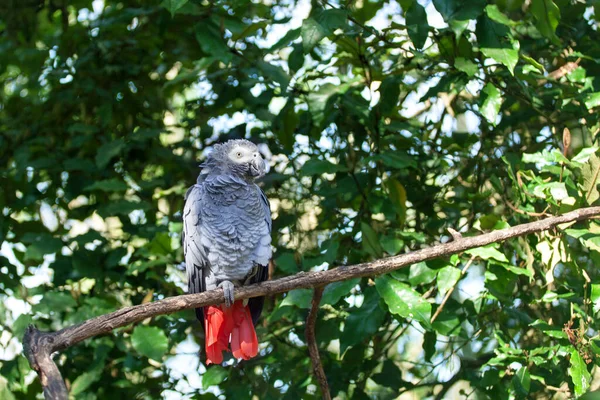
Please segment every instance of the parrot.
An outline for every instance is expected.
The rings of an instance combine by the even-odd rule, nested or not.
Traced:
[[[197,293],[222,287],[225,304],[196,308],[196,317],[204,324],[206,364],[222,364],[224,352],[230,349],[235,358],[247,360],[258,354],[258,342],[255,330],[255,325],[262,311],[265,297],[234,301],[234,288],[267,280],[269,262],[272,256],[271,239],[272,222],[269,200],[254,180],[265,175],[265,163],[254,143],[244,139],[234,139],[214,146],[206,161],[200,165],[201,170],[195,184],[188,189],[184,198],[182,242],[188,282],[188,293]]]

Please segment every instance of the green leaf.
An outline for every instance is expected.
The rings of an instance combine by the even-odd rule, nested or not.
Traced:
[[[369,157],[376,160],[381,159],[383,164],[389,167],[398,169],[413,168],[417,168],[417,163],[414,158],[410,155],[404,152],[396,151],[387,151],[375,156]]]
[[[381,114],[388,115],[392,113],[396,108],[398,104],[400,92],[400,85],[402,81],[400,77],[395,76],[391,76],[385,78],[382,82],[378,90],[380,94],[380,98],[378,104]]]
[[[536,26],[542,35],[546,37],[556,44],[561,43],[555,33],[561,17],[559,7],[551,0],[532,0],[530,9],[536,21]]]
[[[600,184],[600,158],[594,154],[592,154],[589,159],[587,163],[583,165],[582,169],[582,173],[583,181],[582,187],[585,197],[585,199],[588,204],[592,204],[597,201],[600,197],[600,193],[598,190],[598,184]]]
[[[481,108],[481,113],[492,126],[496,126],[496,121],[503,101],[501,93],[493,84],[489,83],[482,89],[483,97],[482,95],[483,102]]]
[[[168,232],[157,232],[154,237],[149,244],[149,248],[150,252],[154,255],[162,255],[166,256],[172,253],[173,250],[172,245],[172,239]]]
[[[379,305],[380,295],[372,288],[368,288],[364,294],[364,301],[361,307],[357,309],[355,308],[350,309],[350,312],[344,323],[344,330],[340,337],[340,354],[343,355],[348,348],[360,343],[364,340],[371,337],[377,332],[385,317],[385,313]]]
[[[543,150],[543,151],[531,154],[527,153],[523,153],[522,160],[527,163],[538,163],[542,166],[550,165],[554,163],[568,163],[569,161],[560,151],[556,150],[551,151]]]
[[[323,293],[321,304],[326,304],[335,305],[343,298],[350,295],[352,289],[360,282],[360,278],[358,278],[345,281],[337,282],[327,285]]]
[[[521,54],[520,57],[526,62],[530,65],[534,67],[538,72],[543,73],[545,72],[544,66],[537,61],[530,57],[524,54]]]
[[[561,339],[566,339],[567,337],[566,333],[559,327],[549,325],[549,324],[543,321],[538,319],[531,323],[530,326],[534,327],[540,330],[549,336],[554,338]]]
[[[330,9],[315,13],[317,14],[304,20],[301,28],[302,44],[305,53],[309,53],[323,38],[331,34],[338,28],[345,28],[347,24],[347,13],[345,10],[337,9]]]
[[[215,365],[207,368],[206,372],[202,375],[202,386],[204,390],[212,386],[219,385],[228,377],[228,373],[226,369],[218,365]]]
[[[512,380],[512,384],[515,391],[518,397],[523,397],[527,396],[530,390],[531,382],[530,374],[526,367],[521,367],[514,376]]]
[[[39,312],[48,313],[59,312],[63,312],[71,309],[78,305],[77,303],[70,293],[66,292],[62,292],[50,291],[45,294],[39,304],[36,305],[34,309]]]
[[[177,10],[178,10],[185,5],[188,1],[189,0],[164,0],[162,4],[162,6],[166,8],[171,14],[173,16],[174,16]]]
[[[127,184],[121,180],[117,178],[112,178],[112,179],[97,181],[90,185],[85,187],[83,190],[88,191],[98,190],[106,192],[113,192],[126,191],[128,188]]]
[[[288,292],[283,300],[279,305],[280,308],[287,306],[294,306],[299,308],[308,309],[311,307],[311,303],[313,295],[313,291],[310,289],[296,289]]]
[[[274,262],[278,270],[280,270],[288,274],[295,274],[298,270],[298,266],[294,254],[289,252],[284,252],[277,257]]]
[[[454,66],[455,68],[471,77],[475,76],[475,74],[479,71],[479,67],[477,64],[470,60],[462,57],[458,57],[455,59]]]
[[[16,400],[16,398],[13,394],[11,390],[9,389],[7,380],[1,376],[0,377],[0,398],[4,400]]]
[[[105,218],[110,216],[121,215],[127,215],[133,211],[140,210],[147,210],[151,207],[148,203],[144,202],[128,201],[130,200],[118,199],[120,200],[113,201],[98,208],[98,213],[101,217]]]
[[[584,359],[582,358],[577,349],[572,349],[571,353],[570,362],[570,366],[568,370],[569,376],[571,377],[574,387],[576,396],[580,396],[587,392],[590,387],[591,381],[591,377],[590,373],[587,368],[587,365]]]
[[[425,8],[415,1],[406,13],[406,26],[408,35],[416,49],[422,49],[427,39],[430,28],[428,24]]]
[[[17,338],[21,341],[23,338],[25,331],[29,325],[33,323],[32,315],[26,314],[21,314],[14,322],[12,325],[12,332],[16,338]]]
[[[506,264],[501,265],[506,269],[517,275],[524,275],[530,278],[533,278],[533,275],[532,271],[526,268],[522,268],[508,264],[504,263]]]
[[[293,44],[293,50],[290,54],[288,58],[288,65],[291,71],[297,71],[303,67],[305,59],[303,50],[301,44]]]
[[[519,55],[519,50],[520,46],[518,41],[514,39],[505,26],[494,21],[485,15],[483,15],[477,20],[476,34],[479,41],[481,52],[487,57],[491,58],[507,67],[510,73],[514,75],[514,69],[518,61]]]
[[[594,314],[600,312],[600,284],[592,284],[591,287],[591,297],[590,297],[593,307]]]
[[[433,3],[437,11],[441,14],[445,21],[449,23],[453,21],[466,21],[477,18],[483,11],[486,4],[486,0],[433,0]]]
[[[424,357],[425,361],[430,362],[433,356],[435,355],[436,351],[437,335],[435,331],[425,331],[423,339],[423,343]]]
[[[390,388],[396,391],[407,384],[402,379],[402,373],[396,364],[390,359],[386,359],[383,363],[383,368],[380,372],[372,376],[372,380],[379,385]]]
[[[377,258],[381,257],[383,250],[379,241],[379,238],[377,234],[370,225],[364,222],[361,222],[362,242],[363,247],[365,251],[366,251],[374,257]]]
[[[405,318],[412,318],[428,326],[431,315],[431,304],[426,301],[422,296],[407,285],[392,278],[389,276],[385,275],[375,280],[377,290],[388,306],[391,312]]]
[[[404,241],[398,238],[391,236],[387,236],[380,237],[380,242],[382,247],[385,252],[391,255],[395,255],[399,253],[402,249],[404,245]]]
[[[289,85],[291,79],[289,75],[279,66],[264,61],[260,61],[256,64],[263,73],[266,78],[278,83],[282,91],[282,94],[286,92]]]
[[[211,22],[204,22],[196,25],[195,36],[203,52],[210,56],[212,56],[226,64],[230,62],[232,58],[232,54],[219,28]]]
[[[309,17],[303,21],[301,30],[302,42],[304,53],[309,53],[329,32],[328,30],[313,18]]]
[[[287,32],[282,38],[269,49],[269,52],[274,52],[279,50],[282,48],[287,47],[301,35],[301,30],[300,28],[296,28],[288,31]]]
[[[107,166],[111,159],[119,155],[125,146],[125,142],[121,139],[117,139],[104,144],[99,148],[95,158],[95,161],[98,168],[104,168]]]
[[[147,357],[161,362],[163,356],[168,349],[168,340],[164,332],[158,327],[140,325],[135,328],[131,337],[131,341],[134,349],[139,353]]]
[[[394,207],[395,208],[398,219],[399,226],[403,226],[406,219],[407,205],[406,207],[407,195],[406,190],[402,184],[396,179],[391,178],[384,182],[389,194],[389,199]]]
[[[35,238],[35,241],[28,245],[25,254],[25,261],[42,261],[45,255],[53,254],[59,252],[63,246],[63,242],[59,239],[52,236],[48,234],[41,234]]]
[[[288,153],[292,152],[295,139],[294,135],[299,123],[299,118],[294,109],[294,97],[291,97],[274,120],[273,123],[273,130]],[[288,81],[285,87],[287,87]]]
[[[448,312],[444,309],[439,315],[431,326],[437,332],[445,336],[456,336],[460,334],[461,330],[461,320],[454,313]]]
[[[597,93],[592,93],[587,95],[584,100],[585,105],[588,109],[592,109],[597,107],[600,106],[600,92],[595,92]]]
[[[314,159],[310,159],[302,166],[301,171],[301,175],[319,175],[324,173],[328,173],[333,174],[333,173],[347,171],[347,167],[339,164],[335,164],[331,162],[326,160]]]
[[[517,24],[501,12],[496,4],[488,4],[485,9],[487,16],[492,20],[499,23],[504,25],[511,26]]]
[[[85,372],[80,374],[73,382],[71,386],[70,393],[68,393],[72,396],[76,396],[86,391],[92,384],[100,379],[101,375],[101,371],[92,371],[90,372]]]
[[[439,292],[443,295],[449,290],[457,283],[461,276],[461,272],[458,268],[451,266],[446,266],[438,271],[437,276],[437,285]]]
[[[409,281],[412,286],[415,286],[421,284],[427,284],[433,282],[437,275],[437,270],[429,268],[425,262],[420,262],[415,264],[411,265],[409,275]]]
[[[592,155],[596,154],[599,148],[597,147],[586,147],[582,149],[581,150],[581,151],[570,160],[574,162],[582,164],[587,162]]]
[[[470,249],[465,251],[466,253],[480,258],[485,260],[492,259],[502,262],[508,263],[508,260],[505,255],[493,247],[492,248],[493,244],[482,247]]]

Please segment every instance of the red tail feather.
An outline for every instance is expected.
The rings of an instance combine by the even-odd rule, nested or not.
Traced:
[[[257,355],[258,351],[258,342],[256,334],[248,307],[243,305],[243,301],[237,301],[229,308],[222,306],[210,306],[205,308],[205,343],[207,359],[207,364],[215,363],[220,364],[223,360],[222,351],[227,351],[231,341],[232,354],[237,358],[242,358],[246,360]]]

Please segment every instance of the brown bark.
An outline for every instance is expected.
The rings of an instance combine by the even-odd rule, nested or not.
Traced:
[[[331,396],[326,376],[321,361],[315,334],[315,329],[318,312],[324,289],[323,285],[318,287],[315,287],[311,306],[307,319],[305,335],[312,364],[314,373],[320,386],[323,400],[331,400]]]

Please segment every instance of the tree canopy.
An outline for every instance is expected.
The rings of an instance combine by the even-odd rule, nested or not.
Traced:
[[[271,168],[261,184],[272,204],[274,245],[273,278],[355,264],[447,242],[458,232],[467,237],[598,204],[600,175],[597,139],[600,128],[600,9],[595,1],[539,0],[326,1],[88,0],[10,0],[0,3],[0,277],[0,397],[4,399],[38,398],[42,387],[23,355],[20,343],[29,323],[49,332],[122,308],[185,293],[185,277],[181,245],[181,213],[185,189],[195,182],[200,163],[212,144],[240,136],[258,143]],[[336,282],[325,287],[315,326],[321,360],[332,395],[342,399],[445,398],[569,398],[596,389],[600,350],[600,270],[600,224],[591,220],[413,265],[383,276]],[[318,399],[322,394],[312,371],[304,330],[313,290],[301,289],[268,298],[257,332],[261,346],[258,358],[206,368],[200,355],[202,328],[191,311],[156,317],[69,348],[55,357],[74,399],[135,398]]]

